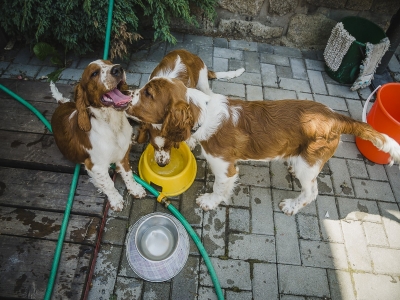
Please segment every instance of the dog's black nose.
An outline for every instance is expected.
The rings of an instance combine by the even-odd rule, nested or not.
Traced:
[[[169,160],[164,162],[163,160],[163,162],[157,161],[158,166],[160,167],[164,167],[168,165],[169,164]]]
[[[111,75],[116,76],[114,77],[118,77],[122,75],[123,74],[123,70],[121,66],[120,65],[116,65],[112,67],[111,71]]]

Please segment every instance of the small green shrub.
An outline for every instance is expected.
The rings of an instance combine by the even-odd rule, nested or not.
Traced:
[[[65,68],[65,63],[61,60],[59,52],[52,46],[49,44],[44,42],[40,42],[36,44],[35,44],[33,48],[33,51],[37,57],[41,60],[45,60],[48,57],[50,57],[50,61],[56,66],[59,68],[52,72],[47,75],[49,81],[53,81],[54,82],[58,81],[59,78],[62,72]]]
[[[108,11],[108,1],[76,0],[69,0],[65,1],[55,0],[2,0],[0,6],[0,25],[9,36],[22,39],[32,46],[40,42],[44,42],[62,48],[65,52],[72,51],[79,55],[92,51],[104,42]],[[215,10],[216,0],[114,0],[110,55],[122,56],[127,44],[141,37],[138,33],[142,19],[146,17],[152,19],[155,39],[176,43],[175,38],[171,35],[169,25],[172,17],[180,18],[192,25],[197,25],[196,21],[190,9],[190,5],[194,5],[203,10],[206,17],[211,18],[215,17]]]

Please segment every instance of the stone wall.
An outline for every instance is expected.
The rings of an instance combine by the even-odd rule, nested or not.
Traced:
[[[330,35],[331,30],[337,22],[346,16],[359,16],[370,20],[386,30],[390,23],[391,18],[400,7],[400,0],[220,0],[217,9],[217,17],[213,23],[202,17],[201,11],[197,12],[200,28],[189,27],[179,22],[174,23],[171,27],[176,30],[229,38],[242,39],[250,41],[268,42],[272,44],[304,48],[323,49]]]

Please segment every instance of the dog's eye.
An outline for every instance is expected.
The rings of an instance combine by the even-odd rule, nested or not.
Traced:
[[[97,71],[96,71],[92,73],[91,76],[92,77],[96,77],[97,76],[99,72]]]
[[[148,97],[152,97],[152,96],[147,89],[144,91],[145,96]]]

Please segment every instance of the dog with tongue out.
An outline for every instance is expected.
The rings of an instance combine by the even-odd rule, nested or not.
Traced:
[[[102,103],[106,106],[112,106],[116,109],[125,109],[131,98],[131,97],[122,94],[117,88],[107,93],[102,96]]]
[[[110,164],[115,163],[117,171],[125,182],[128,192],[135,197],[141,198],[146,195],[144,188],[133,180],[132,173],[129,162],[129,154],[131,146],[133,130],[126,117],[124,111],[131,100],[130,96],[124,95],[122,91],[127,90],[125,71],[120,66],[104,60],[96,60],[88,65],[83,72],[82,77],[75,89],[73,102],[63,97],[52,82],[50,85],[53,96],[60,104],[52,116],[51,123],[55,141],[62,154],[72,162],[83,164],[94,185],[107,196],[112,209],[118,211],[123,210],[124,200],[115,187],[108,173]]]

